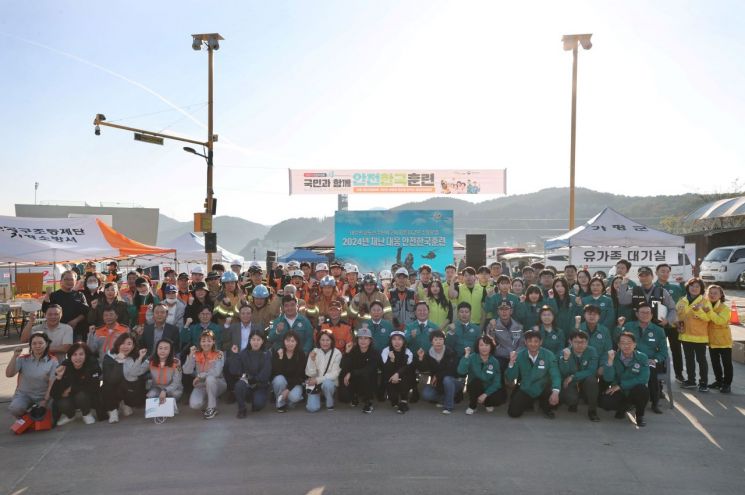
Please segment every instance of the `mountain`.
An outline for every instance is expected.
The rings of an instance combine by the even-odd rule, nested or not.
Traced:
[[[252,239],[263,239],[270,227],[237,217],[225,216],[218,216],[213,219],[213,229],[218,235],[218,244],[232,252],[237,253],[245,247],[247,242]],[[188,232],[192,231],[193,225],[192,221],[180,222],[160,213],[158,235],[158,245],[167,245],[172,240]]]
[[[568,227],[568,188],[548,188],[533,193],[503,197],[475,204],[456,197],[435,197],[398,206],[392,210],[431,209],[449,209],[455,212],[455,238],[462,242],[467,234],[486,234],[488,246],[536,244],[541,247],[543,240],[562,234]],[[219,244],[248,259],[264,259],[267,250],[286,253],[297,245],[323,237],[334,231],[334,217],[288,219],[271,226],[262,225],[239,218],[222,216],[214,219]],[[576,192],[575,225],[580,225],[607,206],[653,228],[660,228],[662,223],[668,224],[671,218],[680,218],[712,199],[695,193],[673,196],[640,196],[618,195],[577,188]],[[161,245],[191,229],[191,222],[179,222],[161,214],[158,241]]]

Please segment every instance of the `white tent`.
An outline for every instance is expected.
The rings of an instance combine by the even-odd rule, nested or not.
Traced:
[[[175,249],[178,263],[195,264],[201,264],[206,262],[207,258],[205,251],[204,238],[192,232],[188,232],[165,244],[170,249]],[[218,245],[216,253],[213,253],[213,262],[226,264],[238,259],[243,264],[244,258],[225,249]],[[148,257],[142,260],[139,264],[151,264],[173,262],[173,255],[169,258],[153,257]]]
[[[582,225],[560,236],[547,240],[544,244],[546,251],[569,247],[572,262],[586,264],[596,262],[612,265],[620,259],[628,259],[636,264],[653,264],[663,262],[677,264],[678,254],[684,251],[685,242],[683,237],[650,228],[643,224],[628,218],[609,207],[606,208]],[[572,247],[593,248],[601,248],[592,253],[590,249],[573,250]]]
[[[115,230],[99,219],[90,217],[72,218],[33,218],[0,216],[0,263],[39,263],[68,262],[86,260],[119,259],[150,254],[162,256],[173,261],[173,250],[146,245],[130,239]]]

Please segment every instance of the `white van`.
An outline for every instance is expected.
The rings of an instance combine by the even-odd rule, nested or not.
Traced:
[[[709,283],[732,284],[743,284],[740,288],[745,288],[745,253],[745,245],[735,245],[716,248],[708,253],[701,263],[700,272],[701,279]]]

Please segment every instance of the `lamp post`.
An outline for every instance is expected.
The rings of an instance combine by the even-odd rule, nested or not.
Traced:
[[[572,83],[571,133],[570,158],[569,223],[569,230],[574,229],[575,225],[575,160],[576,138],[576,116],[577,82],[578,45],[581,45],[583,49],[588,50],[592,47],[591,38],[592,34],[577,34],[575,35],[566,35],[562,36],[563,48],[566,51],[572,50],[573,54]]]
[[[212,233],[212,218],[215,211],[213,203],[214,199],[213,182],[213,145],[216,137],[213,132],[213,55],[214,51],[219,49],[219,41],[224,39],[219,33],[207,33],[205,34],[193,34],[192,48],[196,51],[200,51],[203,46],[207,46],[208,56],[208,119],[207,154],[206,158],[207,162],[207,194],[205,202],[205,212],[209,219],[205,233]],[[212,265],[212,253],[208,251],[207,256],[208,271]]]
[[[219,49],[219,41],[225,39],[218,33],[192,34],[192,48],[196,51],[201,50],[202,46],[206,46],[208,51],[208,134],[206,142],[181,137],[107,122],[104,114],[96,114],[93,122],[95,135],[101,135],[101,126],[135,132],[135,140],[149,143],[163,145],[164,138],[207,147],[207,155],[198,154],[193,148],[183,148],[187,151],[203,157],[207,160],[207,195],[204,206],[205,212],[208,217],[208,228],[206,232],[212,233],[211,223],[215,208],[215,203],[213,187],[213,145],[218,137],[213,131],[213,52]],[[207,259],[208,267],[211,268],[212,262],[212,253],[207,253]]]

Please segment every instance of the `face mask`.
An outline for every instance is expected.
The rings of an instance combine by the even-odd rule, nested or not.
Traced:
[[[86,285],[89,290],[94,290],[98,288],[98,284],[93,283],[90,283]]]

